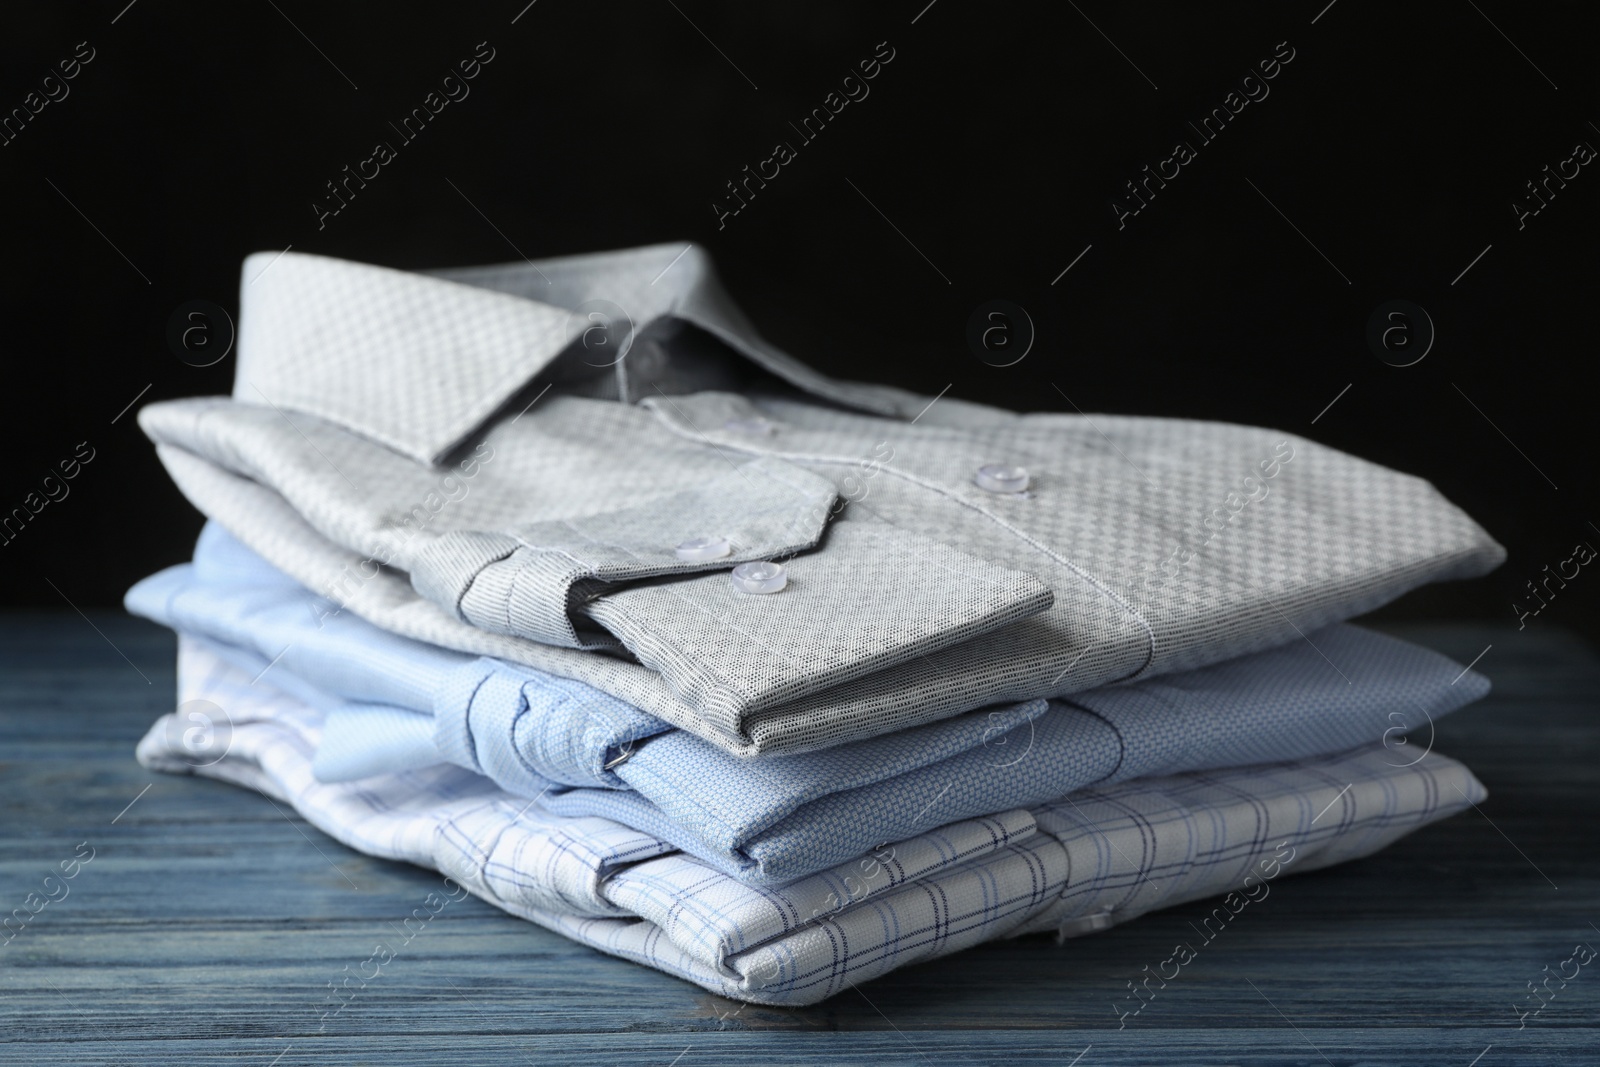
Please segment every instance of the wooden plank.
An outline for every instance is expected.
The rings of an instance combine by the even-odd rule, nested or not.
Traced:
[[[96,851],[63,899],[44,908],[0,954],[0,1061],[166,1063],[213,1059],[255,1063],[486,1061],[648,1063],[957,1063],[1041,1062],[1094,1064],[1431,1063],[1484,1066],[1591,1055],[1600,1047],[1600,976],[1587,967],[1520,1031],[1511,1005],[1583,940],[1600,947],[1600,857],[1593,817],[1600,794],[1600,661],[1568,633],[1459,625],[1402,631],[1465,662],[1493,643],[1478,667],[1497,683],[1489,700],[1438,723],[1436,748],[1467,761],[1492,792],[1485,804],[1358,863],[1282,881],[1119,1031],[1113,1003],[1129,979],[1165,957],[1207,907],[1189,904],[1061,947],[1045,936],[995,944],[898,972],[805,1010],[747,1007],[647,969],[603,956],[472,899],[449,905],[342,1012],[329,1016],[326,992],[439,883],[437,874],[352,853],[265,798],[213,782],[147,773],[132,760],[133,743],[172,700],[172,638],[155,627],[110,614],[92,616],[103,636],[73,614],[0,618],[0,906],[9,911],[84,840]]]

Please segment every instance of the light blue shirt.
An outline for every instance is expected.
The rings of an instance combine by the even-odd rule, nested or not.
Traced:
[[[950,822],[1053,800],[1079,789],[1149,776],[1304,758],[1387,741],[1397,765],[1410,761],[1430,742],[1431,721],[1487,694],[1488,680],[1433,652],[1350,625],[1329,626],[1289,645],[1196,670],[1054,700],[1008,705],[816,752],[744,760],[580,682],[439,648],[382,631],[302,589],[212,523],[202,535],[193,564],[172,568],[137,584],[126,597],[129,610],[206,639],[235,664],[324,711],[325,728],[312,770],[326,782],[446,762],[471,769],[561,815],[598,815],[649,833],[748,883],[781,883],[823,870],[889,841],[904,839]]]

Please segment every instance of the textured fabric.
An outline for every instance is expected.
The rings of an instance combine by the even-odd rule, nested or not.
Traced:
[[[418,762],[417,752],[434,750],[434,724],[431,717],[390,706],[345,702],[326,711],[322,742],[313,761],[313,771],[321,781],[353,781],[379,774],[398,772],[441,761]]]
[[[1094,690],[1055,702],[1037,717],[1025,707],[947,720],[966,734],[922,736],[915,730],[803,755],[740,762],[678,731],[641,742],[635,756],[616,770],[633,793],[579,789],[549,795],[552,811],[604,815],[645,827],[739,878],[754,882],[781,882],[845,860],[880,841],[904,838],[945,821],[1039,803],[1092,784],[1105,785],[1138,777],[1316,756],[1393,738],[1406,728],[1419,742],[1430,736],[1431,722],[1487,694],[1487,680],[1430,651],[1344,624],[1317,631],[1306,641],[1206,668],[1127,686]],[[674,825],[651,819],[646,804]]]
[[[507,265],[441,270],[425,276],[300,253],[257,253],[243,263],[247,300],[241,316],[236,398],[252,403],[269,402],[342,422],[421,461],[438,460],[574,341],[584,341],[598,322],[584,305],[600,297],[626,317],[624,330],[593,335],[595,342],[620,346],[637,335],[671,333],[679,323],[691,323],[739,348],[758,365],[807,390],[885,415],[914,416],[926,401],[891,387],[832,382],[763,342],[718,283],[708,257],[699,246],[660,246]],[[585,343],[583,369],[631,381],[635,391],[649,386],[648,360],[613,356]],[[392,385],[391,404],[373,405],[361,376],[375,369],[360,356],[382,352],[382,375]],[[307,310],[343,305],[346,314],[308,316]],[[323,359],[327,352],[345,353],[344,360]]]
[[[361,693],[364,679],[404,668],[407,655],[392,636],[347,616],[316,627],[309,595],[214,526],[202,536],[193,568],[174,568],[134,587],[129,608],[178,629],[243,644],[213,646],[230,662],[307,700],[326,715],[313,769],[324,780],[447,761],[488,776],[502,788],[563,814],[604,816],[646,831],[753,885],[780,883],[829,868],[888,840],[900,840],[949,821],[1046,801],[1084,787],[1144,776],[1308,757],[1391,738],[1407,727],[1421,740],[1434,720],[1486,694],[1486,679],[1431,651],[1345,624],[1328,627],[1290,645],[1181,674],[1082,693],[1068,700],[996,708],[820,751],[752,760],[735,757],[687,732],[647,727],[603,694],[571,681],[484,659],[439,666],[431,710],[391,708],[387,719],[370,702],[316,693],[321,678],[344,694]],[[396,737],[414,741],[409,757],[397,758]],[[340,650],[338,657],[318,653],[324,642]]]
[[[446,758],[478,771],[475,753],[496,746],[513,748],[534,775],[574,785],[621,785],[607,767],[637,740],[670,729],[670,725],[581,682],[436,647],[388,633],[306,591],[214,524],[207,524],[195,549],[195,563],[168,569],[135,585],[124,600],[129,611],[173,628],[212,638],[243,667],[328,712],[348,702],[389,705],[393,714],[425,721],[436,745],[415,750],[407,766],[423,766]],[[318,764],[327,781],[341,777],[330,764]]]
[[[151,404],[139,420],[190,500],[302,583],[390,631],[462,651],[495,656],[585,682],[738,753],[816,749],[998,703],[1047,697],[1197,667],[1286,642],[1433,580],[1482,574],[1504,556],[1488,535],[1425,483],[1278,431],[1188,420],[1017,414],[825,379],[761,342],[716,284],[702,252],[661,248],[420,276],[290,253],[241,290],[240,370],[234,397]],[[621,305],[640,327],[637,353],[588,366],[590,334],[554,324],[564,314],[588,323],[592,301]],[[781,555],[793,578],[781,594],[735,593],[723,570],[733,561]],[[973,483],[978,467],[993,463],[1025,465],[1033,479],[1027,493],[988,493]],[[674,546],[695,537],[728,537],[732,553],[719,563],[678,561]],[[621,645],[629,655],[582,653]]]
[[[939,956],[994,938],[1053,928],[1068,937],[1114,925],[1155,909],[1225,892],[1221,923],[1277,877],[1368,855],[1416,828],[1484,799],[1484,790],[1464,767],[1436,753],[1397,767],[1381,745],[1318,760],[1151,779],[1077,793],[1055,802],[950,824],[779,889],[746,886],[636,830],[605,819],[562,817],[499,790],[482,777],[448,766],[370,779],[358,785],[318,783],[309,760],[322,729],[322,713],[245,674],[186,639],[180,643],[180,702],[207,700],[224,710],[233,727],[225,753],[198,754],[186,748],[173,716],[163,716],[139,744],[145,766],[229,780],[288,802],[319,828],[356,850],[439,869],[491,904],[612,954],[679,976],[721,995],[770,1004],[808,1004],[904,965]]]

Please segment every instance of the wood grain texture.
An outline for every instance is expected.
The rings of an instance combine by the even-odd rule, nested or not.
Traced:
[[[440,881],[432,872],[354,854],[265,798],[214,782],[146,773],[132,760],[134,741],[172,702],[174,641],[164,630],[122,617],[33,614],[0,617],[0,913],[17,907],[84,840],[96,851],[63,898],[44,907],[0,953],[0,1063],[471,1064],[947,1064],[1027,1062],[1097,1064],[1468,1064],[1600,1063],[1600,960],[1584,969],[1521,1031],[1511,1006],[1584,940],[1600,949],[1600,717],[1600,660],[1561,630],[1448,625],[1394,630],[1466,662],[1494,643],[1478,667],[1497,684],[1490,699],[1438,723],[1436,748],[1468,763],[1491,790],[1488,802],[1364,861],[1283,881],[1119,1030],[1111,1002],[1141,968],[1164,959],[1207,905],[1189,904],[1059,947],[1047,936],[994,944],[895,973],[805,1010],[742,1006],[653,971],[603,956],[471,899],[449,905],[339,1014],[326,1017],[328,984],[357,966]]]

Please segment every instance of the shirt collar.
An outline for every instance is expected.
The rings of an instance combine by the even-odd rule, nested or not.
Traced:
[[[257,253],[245,259],[242,282],[235,398],[324,417],[422,462],[434,462],[459,444],[596,322],[590,311],[611,315],[619,308],[637,333],[665,319],[697,325],[779,378],[827,400],[879,414],[903,417],[904,398],[898,390],[833,381],[765,342],[719,283],[707,252],[693,243],[649,246],[609,252],[419,274],[299,252]]]

